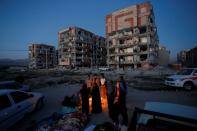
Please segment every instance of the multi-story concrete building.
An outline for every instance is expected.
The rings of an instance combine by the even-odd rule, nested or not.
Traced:
[[[195,47],[186,52],[186,66],[189,67],[197,67],[197,47]]]
[[[158,65],[163,66],[168,66],[170,61],[170,51],[165,48],[167,47],[159,47],[158,54]]]
[[[77,27],[70,27],[66,29],[59,32],[58,35],[58,41],[59,65],[63,66],[74,67],[87,67],[98,66],[96,65],[102,66],[106,65],[106,59],[105,61],[106,56],[107,52],[106,54],[105,38],[98,36],[91,32],[81,28]]]
[[[107,60],[108,66],[117,68],[121,67],[125,68],[126,67],[133,68],[142,67],[146,65],[154,65],[158,64],[157,60],[158,56],[158,47],[159,43],[153,10],[152,6],[149,2],[145,2],[147,3],[138,4],[113,12],[113,13],[106,16],[106,39],[107,43],[108,55]]]
[[[51,68],[55,66],[56,62],[55,51],[55,47],[53,46],[48,45],[44,44],[31,44],[29,47],[29,68],[32,69],[36,69]]]
[[[98,66],[100,67],[105,66],[107,65],[106,61],[107,63],[107,51],[106,47],[105,38],[97,35],[96,37],[95,35],[95,44],[93,46],[93,66]]]

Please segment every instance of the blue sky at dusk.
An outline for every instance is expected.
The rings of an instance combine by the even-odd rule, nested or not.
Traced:
[[[29,43],[35,42],[42,43],[47,43],[53,45],[57,47],[58,43],[57,36],[57,32],[69,26],[76,26],[81,27],[90,31],[96,34],[104,36],[105,32],[105,16],[109,14],[118,9],[130,6],[134,4],[145,2],[144,0],[0,0],[0,58],[6,58],[19,59],[28,58],[28,51],[27,53]],[[175,57],[177,52],[183,49],[188,49],[192,48],[197,45],[197,10],[196,6],[197,4],[197,0],[150,0],[153,5],[156,23],[158,31],[159,39],[161,44],[171,51],[171,57]]]

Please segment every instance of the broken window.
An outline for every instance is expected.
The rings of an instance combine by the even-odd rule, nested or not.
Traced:
[[[119,51],[120,53],[124,53],[124,50],[120,48]]]
[[[130,38],[126,40],[126,44],[133,44],[133,42],[132,38]]]
[[[78,35],[81,35],[81,31],[78,31]]]
[[[141,64],[139,62],[137,65],[137,68],[140,68],[141,66]]]
[[[132,69],[134,69],[134,64],[131,64],[130,67]]]
[[[109,46],[112,46],[112,41],[109,41]]]
[[[80,54],[76,54],[76,57],[82,57],[82,55]]]
[[[147,45],[143,45],[141,46],[140,47],[140,51],[147,51]]]
[[[124,44],[124,40],[119,40],[119,44]]]
[[[148,27],[144,26],[139,28],[140,32],[140,34],[146,33],[147,29],[147,28]]]
[[[133,33],[136,34],[140,33],[139,32],[139,29],[137,27],[133,29]]]
[[[67,52],[69,50],[66,48],[62,50],[64,51],[62,52]]]
[[[147,54],[142,54],[144,55],[140,55],[140,60],[143,61],[147,59]]]
[[[114,52],[115,54],[115,49],[110,49],[109,52],[113,54]]]
[[[139,47],[137,46],[136,46],[133,48],[133,52],[136,53],[140,51]]]
[[[153,19],[154,18],[150,17],[150,23],[153,23]]]
[[[123,56],[120,56],[119,59],[120,62],[124,62],[125,60]]]

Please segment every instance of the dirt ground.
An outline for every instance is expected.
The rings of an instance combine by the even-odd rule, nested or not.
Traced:
[[[0,72],[0,81],[9,80],[13,80],[17,76],[22,75],[24,78],[24,83],[30,86],[34,92],[39,92],[44,94],[47,100],[44,106],[40,111],[34,112],[23,119],[10,128],[10,130],[14,130],[25,131],[30,124],[32,120],[38,121],[44,118],[50,116],[54,112],[59,111],[61,107],[61,103],[63,99],[66,95],[70,96],[78,91],[79,91],[79,81],[87,78],[87,74],[92,73],[92,74],[97,73],[97,74],[101,73],[105,73],[106,79],[115,81],[119,76],[119,75],[123,75],[127,83],[128,87],[127,101],[127,105],[129,120],[131,119],[133,111],[135,107],[143,108],[145,103],[149,101],[162,102],[168,102],[186,105],[197,107],[197,90],[188,91],[172,89],[164,85],[164,81],[166,77],[171,74],[175,73],[175,71],[168,69],[159,68],[157,69],[145,71],[141,70],[123,71],[124,70],[114,71],[101,72],[97,70],[84,69],[82,70],[42,70],[23,72],[14,72],[6,71]],[[98,124],[102,123],[106,121],[111,121],[108,115],[108,112],[104,112],[99,114],[93,114],[90,116],[90,120],[87,126],[94,124]]]
[[[192,92],[181,90],[155,91],[147,91],[139,90],[129,87],[127,97],[127,105],[129,120],[131,119],[134,108],[137,107],[143,108],[145,103],[146,102],[151,101],[164,102],[168,102],[187,105],[197,107],[197,91],[190,91]],[[43,93],[46,97],[47,101],[44,107],[39,111],[33,113],[27,116],[12,127],[10,130],[17,130],[24,131],[29,125],[32,120],[37,120],[37,121],[50,115],[54,112],[57,112],[61,107],[61,101],[63,100],[64,96],[69,95],[69,96],[78,91],[79,91],[79,86],[78,84],[66,85],[63,84],[55,87],[50,86],[45,88],[42,88],[36,89],[33,91]],[[107,112],[102,112],[104,113],[96,114],[92,114],[89,122],[87,126],[87,127],[92,124],[98,124],[107,121],[111,121],[109,117]]]

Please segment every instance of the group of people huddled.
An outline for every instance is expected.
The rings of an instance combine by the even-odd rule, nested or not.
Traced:
[[[115,81],[111,80],[107,80],[104,75],[104,74],[99,75],[95,74],[89,74],[87,79],[85,80],[87,81],[81,81],[81,87],[80,91],[82,102],[82,113],[89,114],[90,110],[89,104],[90,106],[91,104],[91,112],[94,113],[101,113],[102,111],[106,111],[106,108],[108,108],[109,115],[111,119],[112,119],[114,123],[119,123],[118,116],[122,114],[123,122],[122,124],[126,126],[128,125],[128,117],[127,113],[126,102],[127,86],[123,76],[121,76]],[[90,104],[89,102],[89,98],[92,98],[92,102]]]

